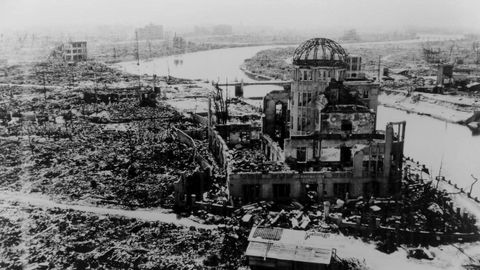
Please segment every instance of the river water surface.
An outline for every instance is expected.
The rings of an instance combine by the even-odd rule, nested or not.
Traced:
[[[480,136],[472,136],[471,132],[467,127],[442,121],[428,117],[402,111],[396,109],[379,106],[377,124],[377,129],[385,129],[386,122],[407,120],[406,133],[405,154],[424,164],[429,168],[433,178],[440,173],[468,191],[473,181],[472,174],[480,179]],[[253,47],[231,48],[192,53],[176,56],[157,58],[147,62],[141,62],[138,67],[135,62],[125,62],[117,65],[128,72],[139,74],[157,74],[163,76],[169,74],[176,77],[224,82],[237,80],[252,81],[239,68],[245,59],[251,57],[261,50],[279,46],[259,46]],[[278,86],[249,86],[244,89],[245,97],[255,97],[262,96],[273,90],[282,89]],[[473,196],[480,196],[480,182],[473,187]]]

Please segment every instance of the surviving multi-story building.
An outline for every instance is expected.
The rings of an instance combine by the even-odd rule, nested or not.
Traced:
[[[78,42],[71,42],[65,43],[61,46],[61,50],[63,57],[64,61],[71,63],[73,63],[81,61],[86,61],[87,59],[87,42],[85,41],[82,41]]]
[[[295,198],[301,200],[309,193],[318,198],[354,196],[381,196],[394,195],[399,191],[401,180],[405,122],[387,123],[385,131],[376,130],[379,85],[366,79],[345,81],[347,72],[355,64],[359,69],[361,58],[349,58],[346,51],[334,41],[323,38],[315,38],[305,42],[296,49],[293,56],[293,80],[289,91],[273,91],[264,98],[264,106],[262,134],[262,149],[271,162],[283,162],[291,169],[287,171],[235,173],[228,176],[230,196],[242,198],[243,202],[264,199],[282,200]]]
[[[348,55],[346,58],[346,73],[345,80],[361,80],[365,79],[365,74],[362,69],[362,57],[357,55]]]

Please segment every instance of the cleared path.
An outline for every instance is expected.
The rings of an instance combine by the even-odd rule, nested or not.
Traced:
[[[129,218],[134,218],[149,221],[158,221],[166,223],[171,223],[182,226],[188,227],[193,226],[197,228],[211,229],[215,229],[217,225],[208,225],[202,224],[187,218],[181,217],[167,209],[161,208],[139,209],[133,210],[129,210],[117,208],[112,208],[93,206],[90,205],[68,204],[56,202],[42,195],[33,193],[26,193],[6,191],[0,191],[0,200],[20,202],[43,208],[54,208],[69,209],[103,215],[110,215],[123,216]]]

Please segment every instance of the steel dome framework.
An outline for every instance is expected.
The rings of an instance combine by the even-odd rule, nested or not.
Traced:
[[[321,66],[342,67],[346,67],[346,61],[347,53],[339,44],[332,40],[325,38],[314,38],[304,42],[294,51],[293,60],[293,64],[299,66]]]

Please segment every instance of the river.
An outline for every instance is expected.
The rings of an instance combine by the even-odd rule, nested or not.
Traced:
[[[473,182],[472,173],[475,177],[480,178],[480,136],[472,136],[472,132],[466,127],[461,125],[450,123],[440,120],[383,106],[379,106],[377,120],[377,129],[384,129],[387,122],[400,121],[407,120],[404,150],[405,154],[426,165],[429,169],[433,177],[441,173],[446,179],[450,179],[460,187],[468,191]],[[480,183],[478,183],[473,187],[472,195],[480,197]]]
[[[471,132],[467,127],[442,121],[428,117],[380,106],[378,110],[377,129],[384,129],[387,122],[407,120],[405,144],[405,154],[426,165],[430,170],[433,177],[438,175],[440,167],[442,175],[456,183],[461,187],[468,191],[473,181],[472,174],[480,179],[480,136],[472,136]],[[251,57],[257,52],[264,49],[283,46],[258,46],[254,47],[247,47],[223,49],[192,53],[176,56],[157,58],[147,62],[141,62],[138,67],[135,62],[124,62],[116,65],[125,71],[138,74],[151,74],[168,75],[185,78],[224,82],[237,80],[252,81],[239,68],[245,59]],[[245,97],[263,96],[272,90],[281,88],[278,86],[249,86],[244,89]],[[480,197],[480,182],[474,186],[472,194]]]
[[[223,83],[243,80],[245,82],[252,81],[239,67],[245,59],[251,57],[261,50],[277,47],[287,47],[287,44],[282,46],[263,46],[245,47],[221,49],[191,53],[189,53],[179,56],[173,56],[157,58],[150,61],[142,62],[138,66],[136,61],[123,62],[115,65],[128,72],[136,74],[151,74],[168,75],[181,78],[197,79],[213,81]],[[264,96],[269,92],[276,89],[281,89],[277,86],[249,86],[244,88],[244,97],[257,97]],[[230,86],[229,93],[233,94],[234,88]]]

